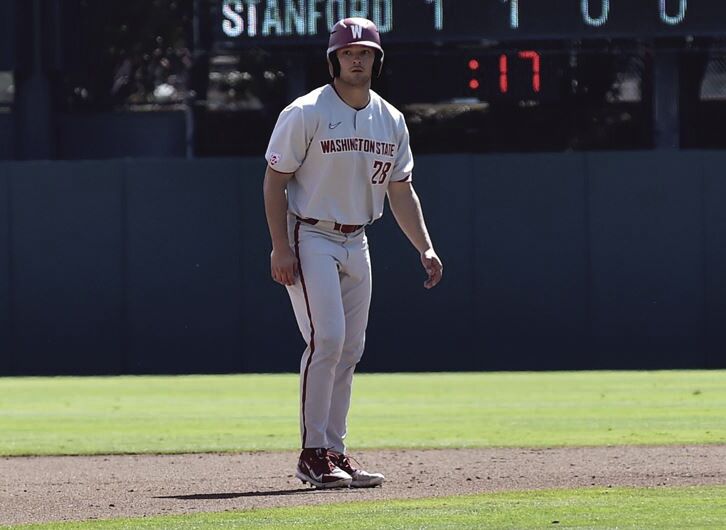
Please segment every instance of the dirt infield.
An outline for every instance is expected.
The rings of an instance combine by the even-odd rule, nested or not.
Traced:
[[[384,472],[388,477],[383,487],[374,489],[317,491],[305,487],[292,475],[298,453],[193,454],[189,455],[137,455],[82,457],[16,457],[0,459],[0,524],[5,524],[205,512],[381,499],[402,499],[512,490],[593,486],[622,486],[726,485],[726,445],[713,446],[621,447],[532,449],[394,450],[361,452],[354,455],[367,468]]]

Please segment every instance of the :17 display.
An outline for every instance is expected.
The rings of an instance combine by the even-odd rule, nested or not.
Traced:
[[[534,50],[521,50],[513,54],[517,60],[528,61],[531,66],[531,91],[536,94],[540,93],[542,87],[541,70],[541,58],[540,53]],[[499,78],[498,89],[499,93],[503,95],[510,93],[510,56],[506,53],[501,53],[498,58]],[[476,59],[471,58],[467,64],[468,68],[472,77],[468,80],[468,86],[470,90],[475,91],[480,88],[480,82],[477,76],[480,66],[480,62]]]

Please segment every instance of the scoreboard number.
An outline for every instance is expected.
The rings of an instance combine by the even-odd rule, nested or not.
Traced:
[[[374,21],[387,44],[409,43],[499,41],[600,38],[640,38],[682,36],[722,36],[726,31],[726,0],[529,0],[525,2],[518,0],[210,0],[215,24],[215,42],[225,49],[270,43],[276,45],[320,44],[326,42],[331,28],[338,20],[348,17],[363,17]]]

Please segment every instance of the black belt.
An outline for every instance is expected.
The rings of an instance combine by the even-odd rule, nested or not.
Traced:
[[[358,225],[342,224],[335,222],[324,222],[330,224],[334,230],[346,234],[354,232],[364,227],[366,225]],[[312,218],[302,218],[296,216],[299,221],[304,222],[308,224],[315,225],[322,222],[320,220]]]

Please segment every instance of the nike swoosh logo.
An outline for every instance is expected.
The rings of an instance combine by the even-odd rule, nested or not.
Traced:
[[[329,123],[329,129],[334,129],[339,126],[342,122],[338,122],[334,124],[333,123]]]

